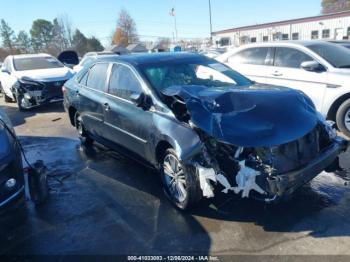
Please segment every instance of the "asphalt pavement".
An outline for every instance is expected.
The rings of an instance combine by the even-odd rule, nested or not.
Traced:
[[[155,172],[123,156],[99,146],[86,150],[81,147],[74,128],[70,125],[67,115],[59,103],[27,112],[18,112],[15,104],[5,104],[1,98],[0,107],[8,113],[30,161],[43,160],[48,169],[50,193],[48,201],[42,206],[37,208],[28,200],[21,201],[12,208],[2,212],[0,218],[0,253],[22,255],[116,255],[171,255],[230,255],[234,254],[277,255],[346,255],[350,255],[350,189],[343,179],[334,174],[323,173],[302,188],[287,202],[272,206],[250,200],[242,200],[234,195],[219,195],[213,199],[202,201],[199,206],[188,212],[180,212],[170,204],[162,192],[160,180]],[[350,169],[350,155],[349,151],[341,156],[341,167]]]

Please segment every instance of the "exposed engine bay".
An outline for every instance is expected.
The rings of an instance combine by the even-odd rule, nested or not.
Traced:
[[[233,90],[226,87],[210,89],[198,86],[173,86],[163,91],[166,102],[179,120],[189,125],[198,135],[202,144],[202,153],[189,161],[196,168],[204,198],[214,197],[216,188],[225,193],[234,192],[244,198],[253,198],[267,202],[272,202],[292,193],[298,188],[311,180],[321,172],[325,170],[331,172],[333,167],[338,167],[338,154],[347,149],[347,142],[336,135],[335,129],[318,114],[311,102],[303,94],[287,89],[283,92],[265,89],[264,85],[258,85],[253,88],[242,90]],[[281,112],[273,112],[274,107],[269,106],[269,100],[270,96],[277,96],[281,103]]]

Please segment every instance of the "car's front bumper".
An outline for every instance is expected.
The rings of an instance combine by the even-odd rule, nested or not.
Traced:
[[[305,166],[297,170],[283,174],[267,177],[269,195],[276,196],[271,199],[275,200],[281,198],[285,196],[291,195],[294,191],[310,181],[332,164],[335,161],[337,161],[338,155],[346,150],[348,146],[348,141],[338,137],[333,142],[330,146],[325,149],[315,158],[311,161]]]

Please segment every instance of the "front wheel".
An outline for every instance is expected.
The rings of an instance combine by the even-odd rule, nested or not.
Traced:
[[[349,99],[342,103],[337,112],[336,118],[336,122],[339,129],[344,134],[348,137],[350,138],[350,99]]]
[[[0,91],[3,95],[5,104],[6,103],[8,103],[12,102],[12,99],[8,96],[6,95],[5,91],[4,91],[2,86],[0,82]]]
[[[16,96],[16,100],[18,108],[19,111],[22,112],[26,110],[27,110],[29,109],[25,107],[25,103],[26,105],[24,97],[22,94],[17,94]]]
[[[172,149],[168,149],[165,153],[161,165],[161,177],[164,189],[166,194],[173,204],[181,210],[185,210],[189,208],[195,204],[200,200],[202,196],[198,177],[195,168],[186,168],[182,165],[177,156],[176,152]]]

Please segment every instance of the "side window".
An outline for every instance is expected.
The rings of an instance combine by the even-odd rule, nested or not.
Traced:
[[[87,79],[87,83],[86,85],[91,88],[100,91],[105,91],[105,88],[107,71],[109,64],[105,63],[99,63],[90,68]]]
[[[88,70],[81,76],[80,77],[80,78],[78,82],[82,85],[86,86],[89,73],[89,70]]]
[[[268,53],[268,47],[263,47],[259,48],[254,48],[246,49],[234,55],[228,59],[228,63],[246,64],[261,65],[265,65],[265,61]]]
[[[274,65],[277,67],[299,68],[300,68],[301,64],[302,63],[306,61],[314,61],[314,59],[308,55],[298,50],[291,48],[283,48],[281,47],[276,49],[275,60]]]
[[[125,99],[130,100],[130,96],[133,94],[138,94],[142,93],[142,89],[141,84],[135,75],[131,70],[131,69],[126,66],[122,65],[115,65],[117,64],[113,65],[113,66],[110,78],[109,87],[109,93]]]

